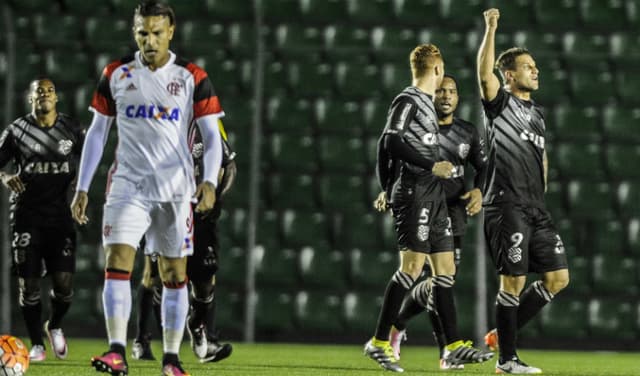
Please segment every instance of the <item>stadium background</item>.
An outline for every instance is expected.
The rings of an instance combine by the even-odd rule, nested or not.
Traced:
[[[374,176],[375,146],[391,98],[410,82],[407,55],[418,42],[434,42],[444,53],[447,72],[457,76],[462,102],[457,114],[481,127],[479,102],[475,80],[475,56],[483,31],[482,11],[493,5],[501,10],[496,50],[520,44],[531,49],[539,67],[541,88],[533,97],[547,107],[547,145],[550,163],[548,202],[570,255],[572,284],[524,330],[520,340],[535,345],[622,349],[636,348],[640,334],[640,309],[638,283],[640,271],[640,210],[640,133],[635,127],[640,119],[638,64],[640,57],[640,0],[256,0],[172,0],[178,23],[172,49],[207,69],[227,114],[225,125],[238,156],[239,175],[220,222],[222,242],[218,316],[224,338],[269,341],[291,340],[363,342],[372,332],[384,287],[397,262],[391,217],[372,212],[371,203],[379,190]],[[3,2],[0,38],[0,80],[4,124],[29,110],[24,104],[24,92],[33,77],[48,76],[56,83],[60,98],[59,109],[89,124],[91,114],[86,110],[103,65],[134,50],[130,26],[134,0],[10,0]],[[99,243],[102,196],[107,163],[103,163],[90,193],[89,226],[81,230],[74,302],[67,319],[68,334],[79,336],[104,336],[101,308],[102,256]],[[456,290],[462,332],[476,337],[491,323],[496,284],[477,240],[479,225],[473,219],[464,246],[463,263]],[[9,258],[5,193],[1,232],[3,272],[0,287],[0,331],[24,335],[12,277],[6,272]],[[427,320],[421,318],[410,327],[412,343],[431,342]],[[112,157],[114,133],[103,161]]]

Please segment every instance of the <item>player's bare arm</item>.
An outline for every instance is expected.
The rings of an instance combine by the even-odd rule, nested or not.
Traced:
[[[467,215],[472,216],[480,212],[482,208],[482,193],[479,188],[475,188],[463,194],[460,198],[468,201],[466,207],[466,211]]]
[[[21,193],[25,191],[25,186],[18,174],[11,174],[3,172],[0,172],[0,179],[5,186],[10,190],[15,193]]]
[[[487,101],[493,100],[497,95],[500,85],[500,81],[494,72],[495,58],[495,35],[497,28],[500,14],[498,9],[492,8],[484,12],[485,26],[485,31],[482,42],[479,49],[477,59],[478,81],[480,88],[481,97]]]
[[[89,219],[86,215],[86,210],[88,203],[88,197],[87,192],[83,191],[77,191],[75,193],[70,207],[71,211],[72,217],[78,224],[83,225],[88,223]]]

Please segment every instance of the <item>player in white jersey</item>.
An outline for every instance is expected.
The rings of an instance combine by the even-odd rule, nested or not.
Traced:
[[[88,202],[87,193],[94,173],[99,163],[111,123],[117,119],[118,137],[115,172],[111,178],[103,215],[103,242],[106,258],[103,303],[110,350],[92,358],[92,365],[99,371],[121,376],[129,374],[125,355],[126,331],[131,309],[130,278],[134,263],[136,248],[144,234],[147,241],[145,253],[153,252],[159,254],[159,272],[164,285],[162,300],[163,334],[163,375],[186,376],[178,357],[189,303],[186,282],[186,256],[193,253],[191,200],[195,197],[200,199],[195,211],[202,212],[212,209],[216,199],[215,192],[222,157],[221,140],[217,122],[224,114],[205,71],[193,64],[176,57],[168,48],[175,29],[175,15],[170,7],[155,0],[145,0],[135,9],[133,31],[139,50],[134,55],[106,65],[90,106],[94,114],[82,154],[77,190],[71,208],[75,220],[81,224],[87,223],[85,212]],[[193,120],[199,126],[204,146],[204,167],[202,183],[195,187],[194,169],[188,142],[188,127]]]

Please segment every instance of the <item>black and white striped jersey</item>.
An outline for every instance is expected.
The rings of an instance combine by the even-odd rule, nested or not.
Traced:
[[[510,202],[536,206],[544,206],[544,176],[543,159],[545,144],[545,124],[543,110],[541,106],[532,101],[521,100],[501,88],[495,98],[491,102],[483,101],[484,113],[484,121],[488,146],[488,169],[484,192],[484,204],[489,204],[501,202]]]
[[[438,141],[438,129],[437,116],[432,97],[415,87],[411,86],[404,89],[393,101],[388,113],[385,133],[398,133],[402,135],[404,141],[424,158],[436,162],[440,160]],[[432,176],[432,172],[421,167],[404,162],[402,167],[415,175]]]
[[[0,137],[0,167],[6,166],[10,161],[14,163],[25,186],[25,191],[20,194],[12,194],[10,199],[12,220],[29,222],[34,221],[40,224],[52,223],[58,220],[71,220],[68,195],[71,182],[75,179],[84,138],[85,130],[73,118],[59,112],[54,126],[48,127],[40,127],[33,116],[29,114],[16,119],[5,129]]]
[[[484,149],[485,145],[483,140],[474,124],[458,118],[454,117],[453,123],[446,125],[440,125],[438,138],[441,158],[452,163],[455,167],[455,171],[450,179],[442,179],[442,183],[448,202],[454,202],[458,201],[460,196],[466,192],[465,181],[465,176],[467,163],[470,163],[478,176],[485,167],[487,159]],[[476,186],[481,189],[480,182],[477,178]]]

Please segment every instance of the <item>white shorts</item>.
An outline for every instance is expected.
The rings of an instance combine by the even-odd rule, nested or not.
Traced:
[[[104,206],[102,239],[104,246],[112,244],[127,244],[137,249],[144,234],[146,239],[145,254],[158,254],[170,258],[179,258],[191,255],[193,251],[193,215],[190,201],[176,202],[162,202],[141,200],[119,196],[109,196]]]

